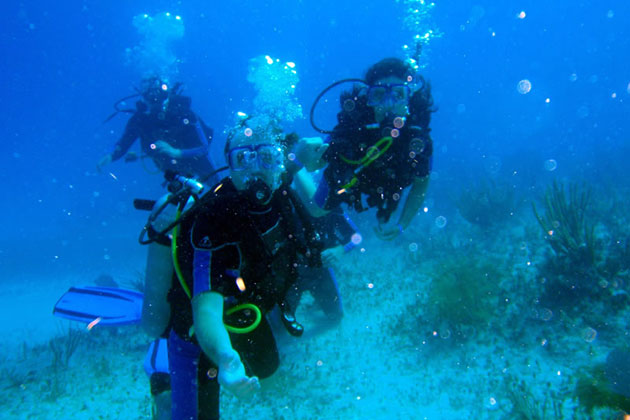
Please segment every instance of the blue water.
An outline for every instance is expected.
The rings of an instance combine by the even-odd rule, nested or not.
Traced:
[[[265,54],[296,63],[300,79],[296,96],[307,114],[315,95],[335,80],[361,76],[370,65],[386,56],[403,57],[402,45],[411,43],[414,33],[402,27],[406,7],[394,0],[244,1],[237,2],[93,1],[77,2],[8,2],[0,18],[1,55],[0,132],[3,152],[0,156],[1,201],[4,224],[0,241],[0,284],[9,285],[17,275],[47,281],[50,277],[83,276],[88,283],[103,273],[143,268],[145,250],[135,243],[147,215],[133,209],[133,198],[155,198],[163,192],[160,175],[150,173],[138,163],[115,162],[99,175],[95,164],[115,144],[127,119],[123,114],[104,124],[116,99],[131,93],[142,75],[133,64],[126,64],[125,50],[138,44],[141,38],[132,24],[135,15],[169,12],[182,16],[186,35],[172,47],[179,61],[177,78],[185,83],[185,93],[193,98],[193,107],[217,133],[214,153],[220,162],[224,129],[233,124],[235,111],[251,112],[254,89],[247,81],[248,60]],[[428,194],[428,216],[417,218],[416,236],[425,238],[435,233],[434,218],[445,215],[452,235],[457,236],[459,211],[454,197],[483,179],[513,186],[531,231],[542,234],[531,214],[529,201],[539,200],[552,181],[587,183],[594,189],[599,225],[606,227],[609,242],[630,237],[627,215],[630,95],[630,3],[619,1],[540,2],[532,1],[437,1],[431,17],[444,36],[432,40],[423,58],[423,76],[432,83],[437,110],[431,123],[434,146],[433,168],[435,175]],[[335,106],[322,106],[319,125],[334,126]],[[290,125],[303,136],[317,135],[305,118]],[[524,95],[516,89],[522,79],[531,82],[531,90]],[[408,237],[398,243],[405,250],[410,242],[420,240]],[[371,235],[370,218],[364,217],[367,235]],[[617,208],[615,221],[606,218]],[[0,310],[3,320],[13,316]]]

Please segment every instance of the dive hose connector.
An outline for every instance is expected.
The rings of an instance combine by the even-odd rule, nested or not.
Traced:
[[[155,241],[167,243],[171,240],[165,240],[165,235],[180,223],[181,219],[179,216],[166,227],[159,230],[153,226],[159,215],[170,205],[177,206],[180,212],[191,198],[196,201],[204,191],[205,185],[195,179],[180,175],[175,172],[167,170],[164,175],[169,193],[155,202],[147,222],[140,233],[139,243],[145,245]],[[148,203],[138,203],[139,205],[143,204],[146,208]],[[144,239],[147,234],[149,235],[148,239]]]
[[[204,189],[204,185],[200,182],[193,178],[186,177],[175,172],[167,170],[164,175],[165,179],[169,182],[168,187],[169,192],[173,193],[177,193],[184,190],[196,195],[200,195]]]

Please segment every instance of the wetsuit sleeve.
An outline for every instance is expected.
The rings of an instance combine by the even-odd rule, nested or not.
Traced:
[[[231,293],[234,286],[234,270],[240,267],[239,241],[234,230],[229,227],[237,224],[238,217],[229,209],[229,205],[223,201],[216,205],[208,207],[203,212],[195,221],[190,232],[190,239],[192,246],[192,268],[191,272],[192,278],[191,293],[192,297],[204,292],[212,290],[225,296]]]
[[[137,138],[140,137],[141,129],[140,118],[138,114],[134,114],[127,123],[123,134],[114,147],[114,149],[111,154],[112,158],[112,161],[116,161],[126,154]]]

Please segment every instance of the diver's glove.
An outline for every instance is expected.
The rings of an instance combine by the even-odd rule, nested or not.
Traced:
[[[260,386],[259,380],[257,376],[248,377],[243,364],[238,353],[233,348],[230,353],[220,355],[218,366],[218,380],[219,384],[239,398],[247,400],[252,398]]]

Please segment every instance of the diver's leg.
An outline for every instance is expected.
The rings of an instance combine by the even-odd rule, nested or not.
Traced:
[[[198,374],[199,358],[202,350],[196,345],[180,338],[175,332],[171,331],[168,342],[169,368],[171,375],[172,401],[172,420],[198,420]]]
[[[166,329],[170,315],[170,306],[167,300],[167,295],[172,283],[173,268],[170,248],[155,242],[149,244],[145,276],[144,295],[141,320],[142,326],[146,333],[153,337],[157,337]]]
[[[171,420],[171,389],[168,359],[167,338],[160,338],[153,341],[150,346],[144,361],[144,368],[150,380],[150,388],[153,401],[152,412],[153,420]],[[163,337],[167,337],[166,333]]]
[[[151,393],[153,400],[152,415],[153,420],[171,420],[172,416],[171,415],[171,400],[172,396],[171,393],[170,376],[168,373],[160,372],[156,372],[150,376]]]
[[[199,411],[198,420],[218,420],[220,416],[220,386],[218,382],[218,367],[203,353],[200,358],[197,379],[199,385],[198,390],[198,409]]]
[[[316,272],[317,278],[310,289],[314,299],[321,308],[330,322],[334,325],[340,322],[343,315],[343,311],[342,302],[335,274],[332,268],[321,267],[312,269]]]

